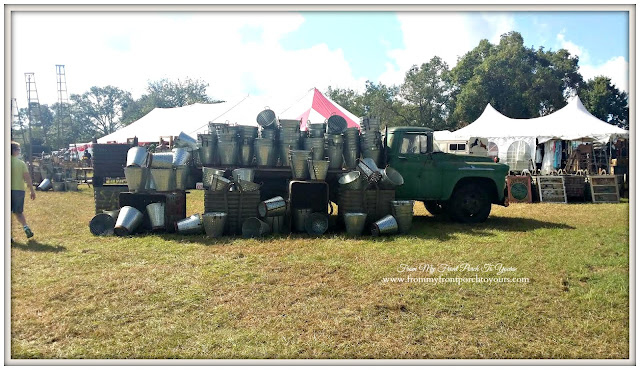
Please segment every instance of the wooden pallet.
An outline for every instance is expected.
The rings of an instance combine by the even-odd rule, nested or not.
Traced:
[[[540,202],[563,203],[567,203],[567,199],[565,189],[564,176],[537,176],[537,186],[538,186]]]
[[[615,175],[601,175],[597,176],[588,176],[591,191],[592,203],[617,203],[620,201],[619,196],[619,191],[617,179]]]

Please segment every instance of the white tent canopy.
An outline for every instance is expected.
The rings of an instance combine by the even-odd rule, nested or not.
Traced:
[[[628,131],[602,121],[590,114],[581,102],[578,95],[568,101],[566,106],[555,112],[546,116],[529,119],[512,119],[501,114],[488,104],[481,116],[476,121],[461,129],[453,132],[454,136],[461,139],[467,139],[471,137],[485,137],[497,145],[500,160],[509,163],[507,159],[509,151],[516,153],[527,152],[531,159],[535,159],[536,142],[544,143],[550,140],[561,140],[584,141],[606,143],[619,137],[628,137]]]
[[[157,142],[161,136],[178,136],[182,131],[195,139],[199,133],[208,131],[208,122],[248,125],[257,125],[257,115],[266,108],[273,110],[279,118],[292,119],[302,119],[304,128],[308,119],[314,122],[323,122],[332,114],[339,114],[347,120],[349,126],[358,125],[358,118],[313,87],[300,97],[259,97],[249,95],[223,103],[213,104],[197,104],[174,108],[156,108],[143,117],[127,126],[115,132],[98,139],[98,143],[126,143],[128,138],[137,137],[140,143]]]

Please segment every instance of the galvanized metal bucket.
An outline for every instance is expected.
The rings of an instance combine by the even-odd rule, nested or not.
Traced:
[[[312,213],[312,209],[308,208],[304,209],[294,209],[293,214],[293,221],[295,231],[302,232],[306,232],[305,225],[306,220],[308,216]]]
[[[44,191],[46,191],[52,188],[52,183],[50,179],[48,178],[46,178],[38,185],[37,190]]]
[[[360,177],[360,171],[350,171],[350,172],[342,176],[338,180],[339,186],[344,189],[349,190],[358,190],[362,189],[363,182]]]
[[[175,148],[171,150],[173,155],[172,164],[174,166],[180,166],[187,165],[189,160],[191,156],[191,154],[187,149],[183,148]]]
[[[123,206],[120,210],[114,229],[114,233],[119,236],[124,236],[128,235],[132,233],[142,224],[143,218],[143,213],[133,207],[129,206]]]
[[[311,151],[305,150],[289,150],[289,160],[293,179],[304,180],[308,178],[309,172],[308,159],[312,158],[311,157]]]
[[[213,179],[213,175],[218,175],[216,176],[224,177],[225,170],[217,169],[209,167],[203,167],[202,169],[203,173],[202,177],[203,181],[203,185],[205,189],[209,189],[211,187],[211,183]]]
[[[327,120],[327,132],[330,133],[337,133],[335,134],[341,133],[345,130],[347,129],[348,124],[345,118],[339,115],[335,114],[332,114]]]
[[[328,216],[323,213],[316,212],[310,214],[305,221],[305,231],[310,235],[322,235],[327,231],[329,222],[328,221]]]
[[[379,186],[384,189],[388,189],[391,190],[395,188],[404,184],[404,180],[402,175],[396,170],[391,167],[387,167],[380,171],[382,176],[380,183],[379,181]]]
[[[249,192],[256,191],[260,189],[260,184],[255,183],[249,181],[240,180],[236,181],[236,183],[239,187],[241,191],[247,191]]]
[[[261,111],[258,115],[256,119],[257,123],[262,127],[274,127],[277,125],[278,121],[276,117],[276,115],[274,111],[268,108],[264,109],[266,110]]]
[[[276,162],[276,154],[274,146],[274,140],[267,138],[258,138],[254,140],[254,150],[256,161],[257,166],[275,166]]]
[[[265,236],[271,232],[269,224],[255,217],[250,217],[245,220],[242,225],[242,234],[244,238],[256,238]]]
[[[163,192],[167,192],[176,190],[176,172],[173,168],[169,169],[161,168],[152,168],[150,171],[154,182],[156,191]]]
[[[173,168],[173,153],[169,152],[163,152],[159,153],[151,153],[151,168],[162,168],[166,169]]]
[[[413,215],[414,201],[408,200],[410,201],[391,201],[392,207],[391,211],[393,216],[396,220],[398,225],[398,231],[401,233],[406,233],[410,230],[412,223]]]
[[[55,182],[51,185],[53,186],[53,190],[57,192],[64,192],[65,190],[65,183],[63,182]]]
[[[176,223],[176,229],[179,234],[199,234],[204,232],[204,228],[200,214],[195,214],[187,218],[181,220]]]
[[[228,141],[218,141],[218,154],[222,166],[234,166],[238,164],[239,150],[239,143],[235,140]]]
[[[232,181],[221,176],[216,175],[212,175],[212,178],[210,182],[210,189],[214,191],[220,191],[224,190],[228,188],[230,183]]]
[[[174,147],[190,148],[194,150],[197,150],[198,146],[197,140],[183,132],[181,132],[178,136],[174,141]]]
[[[266,139],[277,140],[278,136],[278,132],[277,128],[273,127],[275,128],[263,129],[260,133],[261,138]]]
[[[264,222],[265,222],[269,225],[271,229],[274,234],[280,234],[287,233],[287,228],[285,222],[285,215],[280,215],[282,216],[266,217],[264,218]]]
[[[382,176],[376,163],[370,158],[365,158],[358,161],[357,168],[366,179],[371,183],[381,181]]]
[[[326,160],[308,160],[309,174],[311,180],[325,181],[327,173],[329,168],[330,162]]]
[[[363,233],[366,221],[367,215],[366,213],[359,213],[353,212],[355,213],[345,213],[343,216],[347,235],[352,236],[359,236]]]
[[[280,216],[285,215],[287,207],[286,206],[286,202],[283,197],[277,196],[263,201],[258,204],[258,212],[260,216],[264,218],[269,217]]]
[[[188,186],[189,175],[190,171],[190,167],[186,165],[182,165],[184,166],[177,166],[175,169],[176,189],[179,190],[186,190]]]
[[[153,230],[158,230],[165,229],[165,203],[158,202],[160,203],[152,203],[146,206],[147,213],[149,217],[151,225]]]
[[[91,220],[89,224],[89,228],[91,233],[96,236],[106,236],[113,235],[116,220],[108,214],[102,213],[94,216]]]
[[[362,152],[362,156],[365,158],[369,158],[377,165],[381,164],[381,149],[377,148],[367,148],[363,147]]]
[[[146,189],[147,184],[149,175],[149,169],[145,167],[134,166],[128,166],[124,168],[125,176],[128,188],[130,192],[138,192]]]
[[[65,180],[65,185],[66,191],[77,191],[78,189],[78,182],[74,180]]]
[[[360,155],[359,146],[358,148],[357,144],[354,146],[347,146],[347,144],[345,141],[345,146],[343,152],[344,159],[345,165],[347,169],[355,169],[357,165],[357,160],[359,159]]]
[[[202,220],[205,233],[208,237],[221,237],[223,234],[226,221],[227,217],[227,213],[221,212],[210,212],[202,214]]]
[[[293,119],[279,119],[279,124],[281,128],[290,129],[296,128],[296,129],[300,130],[301,120]]]
[[[136,146],[129,149],[127,153],[127,157],[126,166],[143,166],[147,163],[148,152],[146,147]]]
[[[199,153],[201,162],[203,166],[209,166],[214,164],[216,153],[217,143],[214,139],[213,134],[209,133],[210,134],[198,134],[199,143],[200,143]]]
[[[245,141],[240,147],[240,165],[246,166],[250,166],[253,164],[254,154],[254,146],[252,141],[250,142],[245,139],[246,143]]]
[[[311,138],[319,138],[324,137],[325,131],[326,131],[324,123],[312,123],[307,125],[308,132],[308,136]]]
[[[238,182],[240,180],[251,182],[253,182],[255,170],[250,168],[237,168],[232,171],[232,176],[234,180],[234,181]]]
[[[387,215],[372,224],[371,228],[371,232],[373,236],[385,235],[397,233],[398,229],[398,224],[395,218],[391,215]]]
[[[109,215],[114,219],[114,223],[116,219],[117,220],[120,210],[121,209],[116,209],[118,210],[105,210],[101,213],[104,213]]]
[[[329,169],[341,169],[344,163],[342,147],[329,146],[326,150],[326,153],[329,160]]]
[[[312,159],[317,160],[322,160],[325,158],[324,137],[322,136],[320,137],[311,137],[305,138],[304,143],[304,149],[312,151]]]

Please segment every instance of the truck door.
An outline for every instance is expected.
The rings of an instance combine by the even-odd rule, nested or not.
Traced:
[[[441,193],[441,175],[438,174],[437,162],[433,160],[432,149],[428,144],[429,140],[428,133],[424,132],[417,133],[404,133],[397,154],[390,158],[390,165],[404,176],[404,185],[396,188],[396,197],[399,199],[432,200],[436,200],[440,199]]]

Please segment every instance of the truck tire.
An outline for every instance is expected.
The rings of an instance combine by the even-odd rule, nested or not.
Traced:
[[[453,195],[448,208],[450,217],[454,220],[463,223],[480,223],[485,221],[489,216],[491,209],[491,203],[489,197],[484,187],[469,183],[457,189]]]
[[[447,212],[447,208],[446,204],[440,202],[434,201],[423,201],[424,205],[426,209],[431,215],[436,216],[442,215],[443,213]]]

